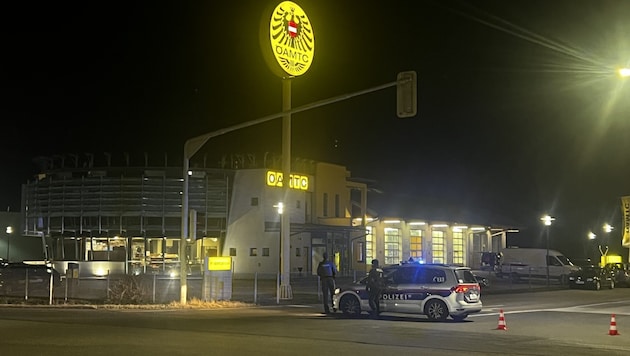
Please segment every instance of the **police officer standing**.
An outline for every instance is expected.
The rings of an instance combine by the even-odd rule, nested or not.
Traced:
[[[320,279],[323,303],[324,311],[327,315],[331,312],[330,307],[332,303],[332,298],[334,294],[335,286],[335,279],[337,272],[336,267],[333,262],[328,260],[328,254],[325,252],[323,255],[323,260],[319,264],[317,269],[317,273]]]
[[[382,291],[384,287],[383,270],[379,266],[379,261],[376,259],[372,259],[372,269],[369,271],[368,276],[366,287],[369,297],[369,305],[372,310],[372,315],[377,317],[380,313],[380,298]]]

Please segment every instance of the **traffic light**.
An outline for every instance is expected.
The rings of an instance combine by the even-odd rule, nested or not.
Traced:
[[[417,112],[417,75],[415,71],[398,72],[397,79],[397,116],[400,118],[407,118],[416,116]]]

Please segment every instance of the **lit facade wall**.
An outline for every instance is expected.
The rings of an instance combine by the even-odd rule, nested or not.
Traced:
[[[481,264],[481,254],[485,252],[498,252],[505,248],[505,235],[507,230],[479,225],[467,226],[450,222],[432,222],[415,219],[404,220],[396,218],[383,218],[368,223],[369,229],[372,233],[371,240],[366,246],[366,255],[378,259],[381,264],[395,264],[407,261],[411,258],[415,261],[420,261],[424,263],[445,263],[479,268]]]
[[[236,171],[234,181],[235,189],[231,202],[226,239],[222,254],[233,257],[235,273],[253,273],[274,274],[278,272],[280,260],[280,216],[278,212],[278,203],[282,202],[284,206],[284,214],[290,214],[291,224],[304,224],[310,202],[311,192],[303,190],[289,189],[287,197],[283,197],[284,190],[276,186],[270,186],[266,184],[267,169],[248,169]],[[291,272],[299,272],[298,267],[304,268],[304,253],[303,248],[310,246],[308,233],[298,236],[291,236],[291,243],[292,251]],[[298,253],[294,252],[299,249]]]

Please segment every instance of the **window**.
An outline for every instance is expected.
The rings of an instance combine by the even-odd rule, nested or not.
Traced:
[[[269,256],[269,250],[270,252],[269,248],[262,248],[262,256]]]
[[[464,233],[460,231],[453,231],[453,259],[452,263],[462,265],[464,264]]]
[[[335,217],[340,217],[340,199],[339,194],[335,194],[334,211],[335,209]]]
[[[445,283],[446,281],[446,274],[444,270],[430,268],[426,268],[424,272],[423,281],[422,283],[427,284],[436,284]]]
[[[301,257],[301,249],[298,247],[296,247],[295,252],[295,256],[297,257]]]
[[[374,259],[374,252],[373,235],[372,230],[374,229],[370,226],[366,226],[366,237],[365,235],[366,244],[365,249],[366,247],[366,262],[371,264],[371,260]]]
[[[257,248],[250,248],[250,254],[248,255],[253,256],[257,256]]]
[[[399,284],[404,284],[421,283],[420,278],[422,274],[420,268],[401,268],[393,275],[394,283]]]
[[[328,215],[328,195],[327,193],[323,193],[323,204],[322,202],[323,214],[322,212],[323,217],[327,217]]]
[[[410,256],[415,260],[422,259],[422,230],[412,229],[410,231]]]
[[[444,252],[444,231],[434,230],[432,232],[432,253],[433,257],[432,262],[435,263],[445,263]]]
[[[229,251],[229,255],[232,256],[236,256],[236,248],[230,248]]]
[[[252,197],[251,200],[251,206],[258,206],[259,201],[258,198],[259,197]]]
[[[399,229],[397,228],[384,228],[384,244],[385,264],[396,264],[400,262],[400,249],[401,247]]]

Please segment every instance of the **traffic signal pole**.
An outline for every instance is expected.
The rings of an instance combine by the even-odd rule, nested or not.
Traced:
[[[184,145],[183,160],[183,179],[181,221],[181,234],[179,250],[180,260],[180,304],[187,304],[187,270],[188,262],[186,254],[186,248],[188,236],[189,202],[188,196],[189,186],[189,170],[190,160],[205,144],[209,139],[278,118],[283,117],[283,161],[282,166],[284,178],[283,187],[286,196],[288,192],[290,164],[290,141],[291,115],[323,106],[342,101],[395,86],[399,86],[398,95],[404,94],[407,98],[406,88],[414,90],[412,96],[415,96],[415,76],[398,74],[398,80],[356,92],[344,94],[311,103],[291,109],[290,79],[283,79],[283,111],[212,132],[197,136],[187,140]],[[283,259],[281,266],[283,277],[280,285],[287,285],[279,290],[290,298],[291,294],[289,271],[290,267],[290,226],[289,213],[284,213],[281,219],[281,231],[284,231],[281,243],[281,251]],[[409,105],[405,105],[406,117],[410,117],[408,110],[410,109]],[[415,97],[412,108],[415,113]],[[401,85],[405,87],[402,94],[400,89]]]

